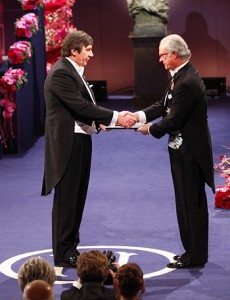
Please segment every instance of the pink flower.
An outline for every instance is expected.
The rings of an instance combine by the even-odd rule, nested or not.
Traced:
[[[38,25],[38,16],[33,13],[29,13],[27,14],[26,14],[16,21],[15,26],[16,36],[19,37],[25,37],[29,38],[32,37],[32,34],[37,32],[39,28]]]
[[[73,26],[72,17],[72,7],[76,0],[47,0],[44,7],[45,15],[45,25],[46,47],[47,73],[48,73],[51,67],[54,63],[60,56],[60,50],[63,44],[63,40],[67,34],[71,31],[77,29]]]
[[[16,90],[20,89],[20,88],[23,84],[27,82],[27,74],[24,70],[20,69],[14,69],[10,68],[0,79],[0,93],[1,91],[4,95],[7,92],[12,93],[16,92]]]
[[[26,10],[34,10],[42,8],[45,3],[45,0],[18,0],[19,3],[20,1],[23,10],[25,11]]]
[[[31,56],[31,43],[26,41],[18,41],[20,42],[16,42],[9,48],[8,53],[9,63],[14,64],[20,64],[27,61],[28,63]]]
[[[11,102],[8,98],[4,98],[0,100],[0,104],[3,108],[4,106],[3,116],[5,119],[9,119],[12,118],[14,112],[16,108],[16,104],[13,102]]]
[[[0,122],[0,129],[2,136],[2,142],[5,147],[7,147],[7,140],[10,136],[14,138],[12,119],[13,114],[16,108],[16,92],[21,86],[27,82],[27,77],[26,79],[27,74],[24,70],[18,69],[14,69],[10,68],[0,79],[0,92],[4,95],[3,99],[0,100],[0,104],[3,108],[2,117],[3,115],[3,126]]]
[[[214,164],[214,170],[220,173],[220,177],[224,178],[225,180],[225,185],[221,186],[223,188],[227,188],[227,190],[230,190],[230,157],[228,157],[225,155],[221,155],[220,157],[220,161],[222,162]]]

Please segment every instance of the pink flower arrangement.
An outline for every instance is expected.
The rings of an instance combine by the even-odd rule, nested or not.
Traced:
[[[2,114],[5,119],[11,119],[15,110],[16,106],[15,102],[10,101],[10,99],[5,95],[4,94],[4,98],[0,100],[0,104],[4,109],[3,114]]]
[[[60,52],[64,39],[68,32],[72,31],[77,29],[73,26],[72,17],[72,7],[76,0],[47,0],[44,7],[45,9],[45,28],[46,42],[46,46],[47,74],[52,66],[60,56]]]
[[[29,62],[29,60],[32,54],[31,45],[31,43],[26,41],[17,41],[19,42],[15,42],[12,46],[11,45],[8,51],[8,55],[9,63],[12,64],[20,64],[24,62]]]
[[[72,7],[74,5],[75,1],[76,0],[46,0],[45,5],[45,10],[51,12],[53,12],[65,6],[68,7]]]
[[[0,124],[0,130],[2,137],[2,141],[3,145],[7,148],[7,139],[10,137],[14,137],[13,127],[12,120],[13,115],[16,108],[16,91],[21,88],[21,86],[27,82],[27,74],[24,70],[20,69],[14,69],[10,68],[0,79],[0,91],[3,95],[3,99],[0,100],[0,104],[3,108],[3,114],[2,112],[3,120],[4,120],[3,124]]]
[[[18,0],[19,3],[20,1],[23,10],[25,11],[28,10],[34,10],[42,8],[45,3],[45,0]]]
[[[214,164],[214,169],[221,174],[219,175],[225,179],[225,187],[230,189],[230,157],[225,156],[227,155],[223,155],[221,156],[220,157],[220,163]]]
[[[27,82],[27,74],[24,70],[17,68],[19,69],[15,69],[11,68],[0,78],[0,92],[4,94],[9,93],[15,93],[21,86]]]
[[[218,163],[214,164],[214,170],[219,173],[220,173],[220,177],[224,178],[225,180],[225,184],[223,185],[218,185],[216,190],[215,201],[215,207],[220,208],[226,208],[230,209],[230,157],[225,156],[227,155],[223,155],[221,156],[220,157],[220,163]]]
[[[39,28],[38,25],[38,16],[33,13],[29,13],[24,15],[19,19],[18,18],[15,24],[15,33],[17,37],[22,37],[22,38],[26,37],[27,38],[31,38],[33,34],[37,32]]]

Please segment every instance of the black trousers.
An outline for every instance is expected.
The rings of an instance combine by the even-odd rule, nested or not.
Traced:
[[[55,188],[52,213],[52,243],[54,259],[55,264],[69,260],[69,257],[75,255],[76,248],[80,240],[79,230],[81,222],[86,199],[90,174],[92,146],[91,136],[77,133],[74,136],[72,153],[70,159],[70,160],[64,175]]]
[[[171,168],[175,192],[176,208],[180,235],[183,247],[186,250],[182,260],[189,262],[196,265],[202,265],[206,263],[208,258],[208,211],[206,194],[205,189],[205,181],[203,173],[198,164],[184,142],[183,142],[182,146],[176,150],[169,148]]]

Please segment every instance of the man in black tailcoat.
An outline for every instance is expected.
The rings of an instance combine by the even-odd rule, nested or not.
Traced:
[[[191,53],[185,41],[179,35],[173,34],[162,39],[159,46],[159,59],[163,64],[166,70],[170,71],[172,78],[163,98],[158,102],[135,114],[139,121],[145,123],[152,121],[161,116],[161,120],[152,124],[146,124],[137,131],[143,134],[149,134],[158,139],[167,134],[169,135],[168,148],[175,193],[177,215],[181,240],[185,251],[183,254],[174,256],[175,261],[168,264],[168,268],[186,268],[204,266],[208,259],[208,210],[205,189],[206,182],[215,193],[213,170],[213,165],[211,141],[207,117],[207,100],[206,89],[202,80],[199,74],[190,61]]]
[[[54,197],[52,213],[52,241],[54,260],[55,266],[68,267],[76,267],[76,259],[79,254],[77,246],[80,240],[79,233],[87,192],[90,173],[92,144],[91,139],[91,135],[95,132],[99,132],[99,128],[105,129],[105,125],[111,125],[117,123],[127,128],[132,126],[135,122],[135,118],[123,112],[119,113],[96,105],[95,98],[91,89],[84,79],[83,74],[84,68],[93,56],[92,45],[93,47],[93,40],[88,34],[83,31],[76,30],[68,34],[64,40],[61,52],[62,57],[55,64],[46,78],[44,90],[45,94],[46,109],[45,132],[45,158],[44,175],[42,191],[42,195],[48,195],[54,187]]]

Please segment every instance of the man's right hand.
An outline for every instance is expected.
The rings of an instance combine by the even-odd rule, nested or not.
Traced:
[[[138,114],[129,112],[130,111],[121,111],[123,112],[119,112],[118,116],[117,125],[120,125],[126,128],[130,128],[135,124],[138,122]]]

